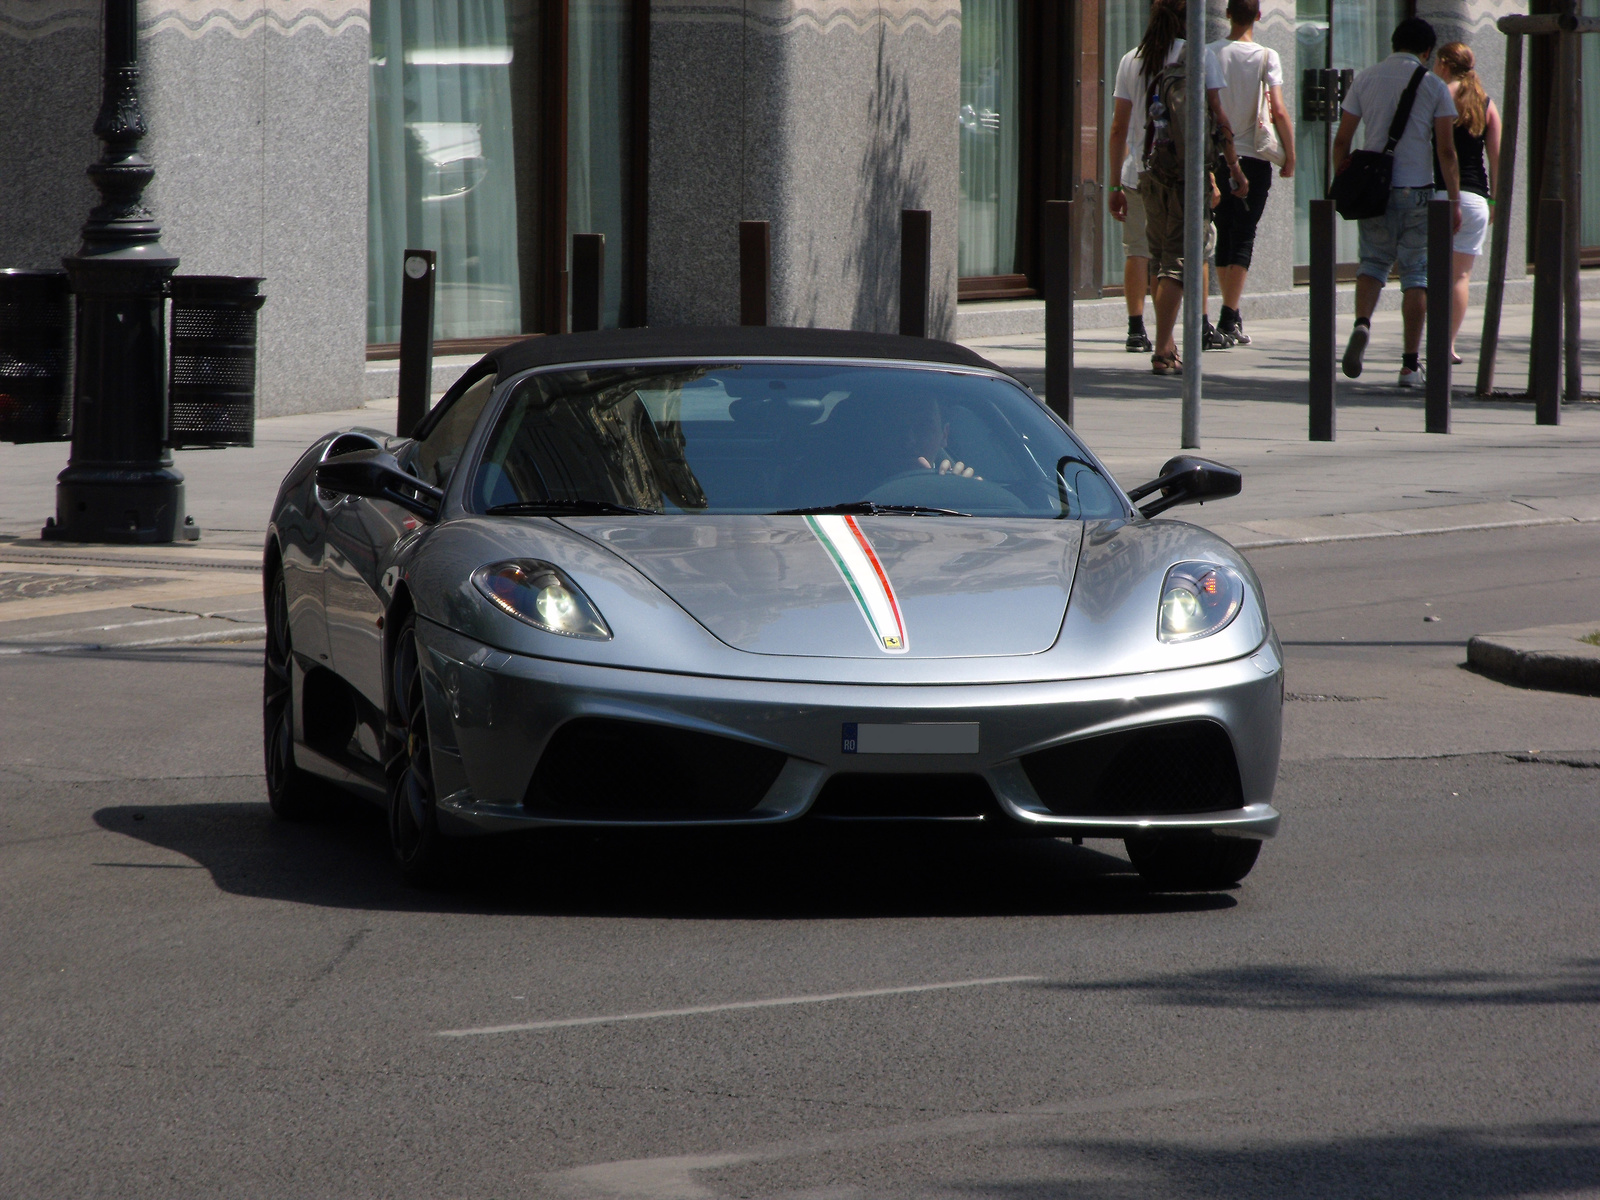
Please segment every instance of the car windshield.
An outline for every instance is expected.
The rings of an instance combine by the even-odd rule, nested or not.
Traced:
[[[481,512],[592,514],[685,512],[715,514],[842,512],[1088,519],[1121,517],[1126,512],[1115,485],[1092,465],[1085,451],[1020,385],[994,376],[948,369],[848,364],[743,362],[705,365],[634,365],[542,373],[523,379],[505,405],[473,481],[468,506]]]

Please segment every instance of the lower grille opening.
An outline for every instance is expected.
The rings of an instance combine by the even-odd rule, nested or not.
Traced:
[[[1177,815],[1238,809],[1243,803],[1239,773],[1231,741],[1226,731],[1213,721],[1197,720],[1091,737],[1024,756],[1020,761],[1039,798],[1053,814],[1065,816],[1122,817]]]
[[[836,774],[827,781],[810,811],[815,818],[827,820],[982,820],[994,811],[993,793],[984,778],[974,774],[846,774]]]
[[[719,736],[632,721],[584,717],[563,725],[554,735],[539,761],[523,804],[537,815],[586,820],[688,820],[737,816],[748,813],[759,804],[787,762],[784,753]]]

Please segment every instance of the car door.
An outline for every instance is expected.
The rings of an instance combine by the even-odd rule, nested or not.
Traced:
[[[393,580],[384,578],[394,563],[396,544],[420,528],[419,518],[387,501],[347,496],[330,510],[324,583],[330,653],[336,672],[381,714],[385,706],[384,683],[385,678],[383,620],[393,593]],[[395,447],[400,464],[424,482],[445,488],[492,390],[495,378],[489,375],[469,388],[436,420],[426,436],[410,445]]]

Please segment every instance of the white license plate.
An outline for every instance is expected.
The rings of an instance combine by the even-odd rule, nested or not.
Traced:
[[[979,749],[979,722],[957,723],[844,723],[842,731],[842,752],[846,754],[976,754]]]

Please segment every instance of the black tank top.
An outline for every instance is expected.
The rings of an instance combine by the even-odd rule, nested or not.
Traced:
[[[1484,149],[1486,132],[1477,136],[1472,135],[1464,124],[1453,125],[1454,142],[1459,165],[1461,190],[1488,198],[1489,190]],[[1440,191],[1445,189],[1442,171],[1435,155],[1435,188]]]

